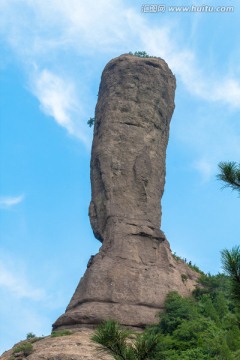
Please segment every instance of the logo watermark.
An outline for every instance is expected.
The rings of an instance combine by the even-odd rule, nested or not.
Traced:
[[[152,4],[144,5],[144,3],[141,7],[141,11],[147,13],[155,13],[164,12],[166,11],[166,7],[165,5],[157,4]]]
[[[154,13],[175,12],[188,12],[192,13],[193,12],[222,13],[229,13],[234,12],[235,9],[234,6],[218,6],[200,5],[180,6],[173,6],[162,4],[143,4],[141,7],[141,12],[146,13]]]

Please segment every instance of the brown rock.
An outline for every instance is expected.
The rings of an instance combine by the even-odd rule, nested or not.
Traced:
[[[195,286],[198,275],[183,262],[174,260],[169,244],[160,228],[161,220],[161,210],[160,201],[164,190],[166,149],[169,135],[169,126],[174,107],[175,78],[165,62],[159,58],[141,58],[129,55],[122,55],[108,63],[103,72],[100,86],[98,102],[96,108],[94,134],[91,162],[92,199],[89,210],[91,224],[95,235],[103,244],[98,254],[89,261],[88,267],[75,292],[65,313],[54,323],[53,328],[79,327],[83,324],[95,324],[107,319],[114,319],[125,325],[136,327],[142,327],[157,321],[156,315],[163,307],[167,292],[175,290],[188,297]]]
[[[107,355],[98,351],[99,346],[91,341],[91,337],[94,331],[90,329],[79,329],[79,331],[71,335],[58,337],[45,337],[38,341],[33,343],[33,353],[26,357],[21,357],[21,359],[34,360],[97,360],[113,360],[112,356]],[[13,349],[6,351],[1,357],[0,355],[0,360],[9,360],[12,355],[15,360],[20,358],[13,356]]]
[[[155,229],[159,232],[161,218],[160,203],[164,188],[165,178],[165,164],[166,150],[169,133],[169,125],[174,106],[175,78],[164,61],[157,58],[140,58],[128,55],[123,55],[109,62],[103,72],[99,92],[98,102],[96,107],[94,135],[92,151],[91,166],[92,199],[89,212],[91,224],[95,235],[100,241],[108,241],[110,229],[115,225],[119,229],[121,238],[129,234],[129,225],[137,226],[133,233],[142,233],[146,230],[148,235],[155,237],[153,233]]]

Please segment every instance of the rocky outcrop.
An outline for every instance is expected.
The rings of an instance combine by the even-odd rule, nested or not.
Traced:
[[[169,126],[174,107],[175,78],[165,62],[159,58],[141,58],[129,55],[122,55],[108,63],[103,72],[99,92],[98,102],[96,108],[91,163],[92,198],[89,210],[90,221],[96,238],[102,242],[102,246],[98,254],[89,261],[88,267],[75,292],[65,313],[54,323],[53,328],[72,328],[87,324],[95,324],[107,319],[114,319],[125,325],[136,327],[143,327],[148,324],[156,322],[156,315],[163,307],[167,292],[175,290],[185,296],[189,295],[196,284],[197,274],[183,262],[174,259],[164,233],[160,230],[161,220],[161,209],[160,202],[164,190],[166,149],[169,135]]]
[[[71,335],[66,336],[52,337],[50,336],[42,338],[35,339],[31,339],[32,345],[32,351],[29,356],[24,356],[23,352],[14,353],[15,347],[20,347],[24,344],[26,344],[26,341],[17,344],[10,350],[5,352],[0,356],[0,360],[47,360],[111,360],[114,358],[99,351],[99,345],[98,345],[91,341],[91,337],[93,334],[93,330],[83,328],[76,332]]]
[[[166,150],[169,134],[169,125],[174,106],[175,79],[164,61],[156,58],[144,59],[129,55],[120,57],[111,61],[104,70],[99,91],[99,96],[96,109],[94,134],[91,163],[92,200],[90,206],[90,220],[96,238],[107,243],[112,236],[108,233],[113,229],[119,231],[119,237],[123,238],[127,235],[139,235],[160,239],[164,236],[159,231],[161,218],[160,201],[163,193],[165,180],[165,166]]]

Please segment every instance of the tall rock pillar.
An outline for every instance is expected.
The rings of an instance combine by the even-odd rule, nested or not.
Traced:
[[[91,162],[91,174],[92,198],[89,209],[90,221],[96,238],[103,243],[99,253],[92,258],[65,312],[54,324],[54,328],[78,327],[84,324],[95,324],[107,319],[114,319],[125,325],[140,327],[156,322],[156,315],[163,307],[166,294],[170,291],[176,290],[183,295],[188,296],[194,287],[197,276],[186,264],[173,258],[168,242],[160,229],[161,221],[161,198],[164,190],[166,150],[169,136],[169,126],[174,108],[175,78],[165,62],[159,58],[141,58],[130,55],[123,55],[110,61],[103,71],[96,110]]]

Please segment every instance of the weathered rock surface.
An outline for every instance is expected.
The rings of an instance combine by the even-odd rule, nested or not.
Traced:
[[[139,58],[134,56],[124,55],[110,61],[104,70],[100,86],[98,102],[96,107],[94,135],[92,151],[91,166],[92,200],[90,206],[90,219],[95,236],[101,241],[107,242],[117,230],[119,238],[123,238],[127,235],[136,236],[140,235],[158,239],[163,237],[159,230],[161,221],[160,200],[164,191],[166,150],[169,134],[169,125],[174,107],[175,78],[164,61],[156,58]]]
[[[93,343],[90,339],[94,330],[88,329],[82,329],[77,332],[73,334],[68,336],[54,337],[45,337],[38,341],[33,343],[33,351],[30,355],[26,357],[21,353],[13,354],[14,347],[10,350],[5,352],[1,357],[0,355],[0,360],[9,360],[12,355],[12,359],[17,360],[26,360],[24,359],[33,360],[97,360],[110,360],[114,359],[110,356],[102,353],[98,351],[99,345]],[[25,342],[23,342],[16,345],[20,345]]]
[[[103,72],[99,92],[99,96],[95,114],[95,123],[91,162],[92,199],[89,210],[91,224],[95,235],[103,244],[98,254],[93,257],[70,302],[65,313],[54,323],[53,328],[71,328],[78,327],[82,324],[95,324],[107,319],[116,319],[122,324],[139,327],[156,322],[156,315],[163,307],[167,292],[175,290],[185,296],[189,296],[196,283],[197,274],[181,261],[176,261],[172,255],[169,244],[160,228],[161,222],[161,210],[160,201],[164,190],[166,149],[169,135],[169,126],[174,107],[175,78],[165,62],[159,58],[141,58],[129,55],[122,55],[108,63]]]

